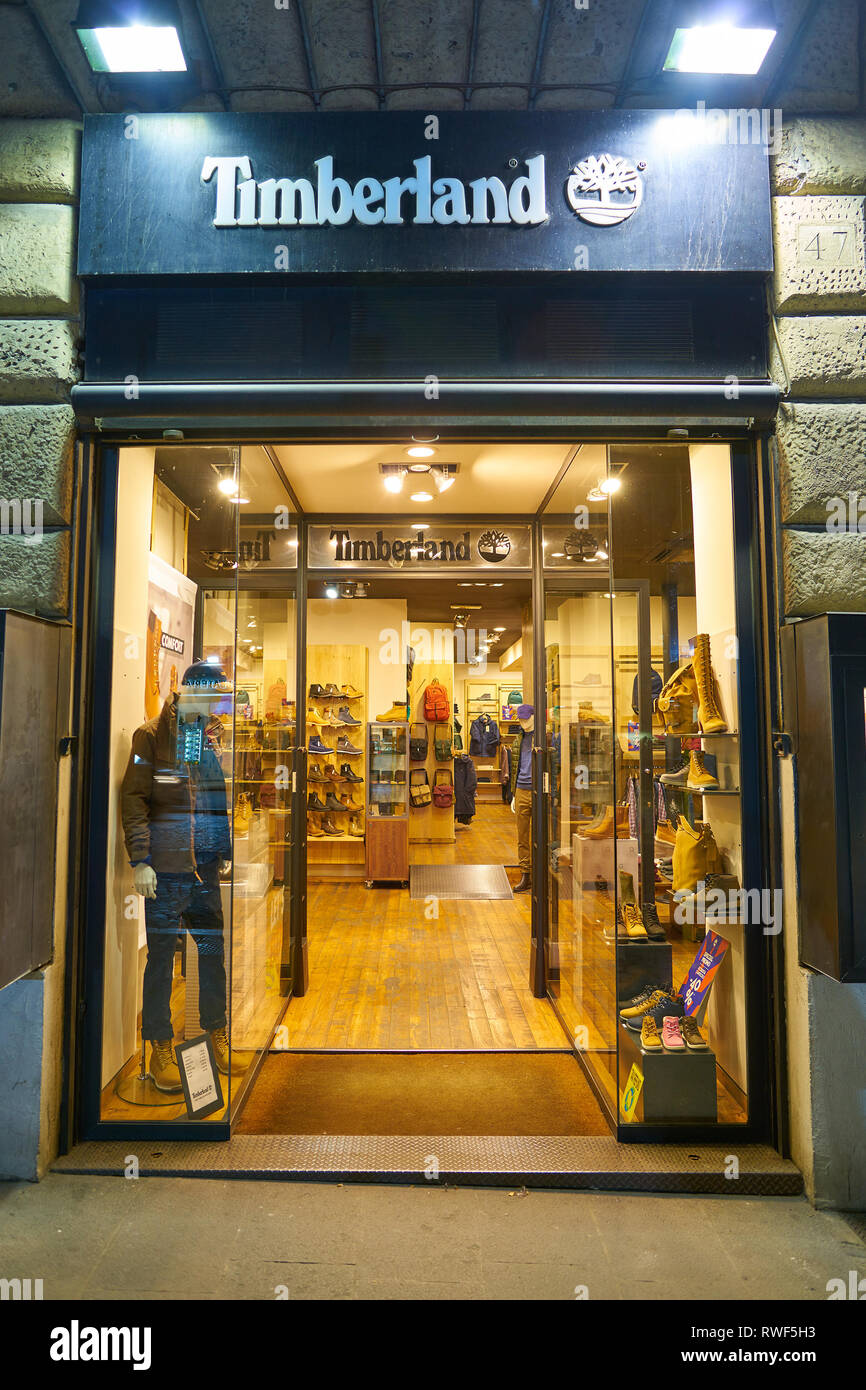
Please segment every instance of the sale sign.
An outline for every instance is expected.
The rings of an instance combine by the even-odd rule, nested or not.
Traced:
[[[691,965],[679,992],[683,997],[686,1015],[696,1015],[701,1009],[708,996],[714,979],[728,948],[729,943],[708,928],[703,941]]]

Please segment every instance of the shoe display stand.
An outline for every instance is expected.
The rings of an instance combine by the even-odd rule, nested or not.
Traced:
[[[365,837],[349,835],[349,822],[357,817],[363,824],[368,772],[366,764],[367,732],[368,650],[365,645],[312,645],[307,648],[307,692],[313,684],[324,688],[330,683],[338,689],[347,685],[361,692],[361,698],[335,697],[307,700],[305,713],[311,709],[322,715],[332,713],[335,718],[344,706],[359,723],[344,727],[311,723],[306,726],[306,746],[308,751],[312,737],[318,736],[330,751],[321,754],[307,752],[307,794],[316,791],[323,802],[331,789],[338,795],[349,795],[359,808],[351,811],[307,812],[307,862],[310,875],[317,878],[363,878],[365,873]],[[310,780],[309,773],[314,763],[323,769],[331,763],[338,774],[345,762],[364,780],[360,783],[343,781],[322,783]],[[337,742],[345,735],[354,747],[362,750],[361,756],[348,756],[338,751]],[[317,835],[310,834],[310,828],[320,829],[326,819],[342,833]]]
[[[426,723],[428,736],[428,750],[425,762],[409,762],[410,771],[426,769],[431,790],[437,770],[450,770],[452,784],[454,779],[454,760],[438,761],[435,756],[434,739],[436,725],[426,720],[424,694],[427,687],[435,678],[444,687],[450,706],[449,723],[453,737],[454,721],[454,662],[443,654],[440,659],[432,661],[415,661],[409,686],[409,723]],[[455,839],[455,813],[453,802],[450,808],[441,808],[431,805],[424,807],[409,807],[409,844],[453,843]],[[458,716],[463,727],[464,744],[468,747],[468,729],[465,711]]]
[[[639,881],[638,869],[639,855],[637,839],[630,837],[618,837],[615,842],[612,834],[606,838],[597,839],[584,837],[579,833],[573,833],[572,842],[573,888],[576,912],[581,910],[578,896],[583,888],[596,889],[600,880],[613,889],[618,870],[631,874],[636,885]]]
[[[644,1078],[632,1118],[633,1122],[666,1123],[672,1121],[717,1122],[717,1092],[716,1059],[713,1050],[672,1052],[664,1050],[645,1051],[640,1045],[640,1035],[619,1023],[619,1074],[623,1085],[635,1064]]]
[[[408,723],[371,721],[368,726],[367,769],[367,809],[365,851],[365,883],[371,888],[376,881],[408,883],[409,869]]]
[[[626,938],[620,935],[616,939],[616,988],[618,1007],[635,996],[646,986],[669,988],[672,986],[673,974],[672,947],[670,943]],[[619,932],[624,931],[620,923]]]

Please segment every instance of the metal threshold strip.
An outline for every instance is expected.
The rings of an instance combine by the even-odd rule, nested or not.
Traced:
[[[738,1177],[726,1176],[731,1170],[731,1146],[712,1146],[619,1144],[613,1137],[411,1136],[281,1136],[237,1135],[224,1143],[153,1141],[135,1143],[141,1177],[160,1176],[344,1182],[480,1186],[767,1196],[799,1195],[803,1190],[802,1176],[795,1166],[767,1146],[747,1143],[737,1147]],[[66,1174],[123,1176],[131,1148],[130,1141],[83,1142],[53,1164],[53,1171]],[[435,1165],[436,1178],[428,1177]]]
[[[255,417],[260,420],[282,420],[324,413],[336,416],[371,415],[390,417],[407,414],[503,417],[548,417],[552,416],[664,418],[683,417],[769,422],[776,414],[781,388],[769,381],[732,382],[721,379],[702,381],[638,381],[537,380],[435,381],[435,388],[420,378],[408,381],[297,381],[285,382],[83,383],[72,387],[71,401],[80,420],[134,421],[179,418],[195,420]]]

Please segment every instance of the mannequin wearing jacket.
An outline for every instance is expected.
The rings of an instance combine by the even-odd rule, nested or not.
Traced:
[[[149,1075],[159,1090],[171,1092],[183,1090],[173,1053],[170,1002],[176,937],[185,927],[198,948],[201,1026],[210,1034],[217,1066],[226,1075],[231,1066],[226,1027],[226,982],[223,920],[219,876],[229,868],[232,854],[225,781],[215,746],[216,728],[213,717],[230,696],[225,673],[214,663],[196,662],[185,671],[180,690],[167,698],[160,713],[135,731],[121,791],[121,814],[128,857],[134,871],[135,890],[144,896],[147,951],[142,1000],[142,1038],[150,1043]]]

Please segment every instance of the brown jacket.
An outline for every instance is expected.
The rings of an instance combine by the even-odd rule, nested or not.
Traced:
[[[177,721],[175,696],[170,696],[159,715],[136,730],[121,790],[121,813],[127,851],[131,863],[149,862],[157,873],[190,873],[201,863],[232,857],[224,774],[210,739],[206,735],[200,763],[178,763],[176,755]]]

